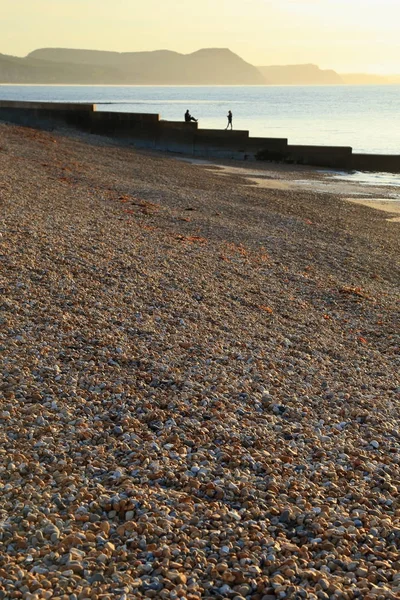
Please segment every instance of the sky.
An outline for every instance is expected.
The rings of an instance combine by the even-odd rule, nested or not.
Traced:
[[[207,47],[227,47],[255,66],[313,63],[325,69],[333,69],[341,73],[362,72],[383,74],[400,73],[400,0],[140,0],[2,0],[0,27],[0,53],[23,57],[35,49],[45,47],[60,47],[110,50],[122,52],[167,49],[186,54]]]

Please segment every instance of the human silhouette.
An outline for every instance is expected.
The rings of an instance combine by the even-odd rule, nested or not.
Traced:
[[[185,122],[190,122],[192,121],[197,122],[198,120],[194,118],[194,117],[190,115],[189,109],[187,109],[184,116]]]
[[[231,110],[229,110],[228,113],[227,117],[228,121],[227,125],[226,130],[230,127],[231,131],[232,129],[232,118],[233,118]]]

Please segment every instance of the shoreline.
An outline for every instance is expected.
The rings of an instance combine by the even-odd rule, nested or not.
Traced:
[[[400,243],[397,224],[389,222],[386,214],[313,189],[276,189],[250,185],[243,174],[218,175],[217,169],[188,164],[170,155],[136,150],[99,136],[40,131],[0,123],[0,262],[1,312],[0,453],[3,458],[0,487],[0,595],[11,597],[109,600],[119,598],[272,600],[277,597],[376,598],[395,600],[400,593],[398,542],[400,529],[399,347],[400,343]],[[320,171],[296,168],[280,172],[292,182],[299,176],[319,183]],[[264,176],[275,178],[276,165],[264,165]]]
[[[391,176],[385,174],[385,181],[381,183],[377,180],[375,172],[369,175],[365,173],[354,173],[348,174],[332,169],[325,169],[302,166],[293,167],[293,166],[268,163],[264,166],[259,163],[243,166],[237,166],[237,161],[224,161],[175,157],[177,160],[204,167],[213,169],[222,176],[237,175],[244,177],[250,183],[265,189],[295,191],[303,190],[312,192],[336,194],[348,201],[365,206],[394,214],[400,213],[400,176],[395,174]],[[348,196],[351,192],[354,196]]]

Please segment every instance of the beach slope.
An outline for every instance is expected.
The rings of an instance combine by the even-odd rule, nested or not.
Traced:
[[[344,201],[332,194],[253,187],[239,175],[221,176],[216,170],[133,149],[91,136],[71,137],[0,124],[0,370],[0,597],[33,599],[220,598],[270,600],[274,598],[365,599],[399,597],[400,491],[399,226],[385,213]]]

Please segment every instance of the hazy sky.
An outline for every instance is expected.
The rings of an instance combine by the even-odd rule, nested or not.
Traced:
[[[254,65],[314,63],[343,72],[400,73],[400,0],[149,0],[2,0],[0,24],[0,53],[22,56],[39,47],[61,47],[132,51],[167,49],[188,53],[204,47],[227,47]]]

